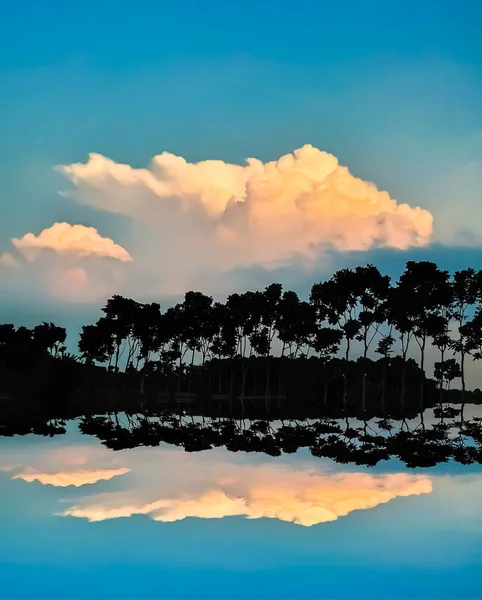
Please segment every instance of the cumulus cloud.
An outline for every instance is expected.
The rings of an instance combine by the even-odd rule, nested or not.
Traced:
[[[130,254],[121,246],[108,237],[102,237],[95,228],[78,224],[74,225],[64,222],[62,223],[55,223],[49,228],[44,229],[38,236],[32,233],[25,234],[21,239],[13,238],[12,242],[19,252],[23,254],[27,261],[31,262],[37,259],[42,250],[52,250],[58,253],[67,253],[79,256],[87,256],[92,255],[102,257],[110,257],[125,262],[132,260]]]
[[[109,480],[115,477],[128,473],[130,469],[125,468],[115,469],[116,470],[108,469],[91,470],[83,469],[79,470],[53,473],[47,473],[25,472],[19,473],[13,476],[12,479],[21,479],[27,482],[37,481],[45,485],[51,485],[57,487],[67,487],[69,486],[80,487],[84,485],[93,484],[103,480]]]
[[[138,269],[156,278],[162,290],[166,287],[181,292],[201,273],[228,273],[234,270],[255,266],[274,268],[301,260],[312,262],[330,249],[341,251],[364,251],[376,247],[408,248],[428,244],[432,231],[432,216],[427,210],[398,203],[385,191],[379,191],[374,184],[355,177],[330,154],[307,145],[274,161],[265,163],[251,157],[243,166],[212,159],[191,164],[183,158],[166,152],[154,157],[148,170],[114,162],[99,154],[90,154],[88,162],[57,167],[75,186],[66,195],[99,210],[122,214],[131,219],[133,243],[139,256]]]
[[[432,230],[432,217],[428,211],[399,204],[384,191],[379,191],[374,184],[355,177],[333,155],[306,145],[293,153],[267,163],[251,158],[244,167],[213,159],[189,164],[184,158],[165,152],[153,158],[150,169],[139,169],[115,162],[99,154],[90,154],[88,162],[58,167],[76,186],[75,197],[80,201],[99,209],[128,215],[137,218],[149,217],[156,213],[163,222],[181,216],[188,222],[193,215],[199,220],[197,227],[199,234],[209,229],[219,244],[230,244],[238,240],[245,243],[251,238],[259,243],[251,258],[261,261],[275,257],[278,252],[309,252],[312,246],[330,244],[341,250],[362,250],[378,245],[401,248],[428,243]],[[264,242],[266,235],[275,247]]]
[[[13,470],[11,477],[58,487],[75,486],[80,490],[60,514],[95,521],[142,515],[157,521],[170,522],[192,517],[207,519],[240,516],[248,518],[273,518],[306,526],[335,520],[357,510],[372,509],[395,498],[432,493],[432,477],[405,473],[375,474],[364,471],[338,472],[338,466],[328,460],[287,456],[282,461],[258,456],[254,462],[241,453],[233,454],[219,447],[207,453],[186,453],[183,449],[167,446],[138,448],[114,453],[100,445],[60,446],[54,449],[41,441],[33,448],[16,448],[2,453],[4,469]],[[116,491],[95,493],[95,483],[117,477]],[[88,484],[94,493],[82,496],[83,486]]]
[[[38,234],[30,233],[12,240],[17,255],[8,252],[0,256],[0,265],[23,269],[3,269],[10,281],[14,281],[19,271],[35,285],[43,287],[48,294],[71,302],[98,302],[114,293],[149,298],[181,295],[188,289],[196,288],[214,294],[225,294],[258,284],[253,279],[256,269],[263,271],[265,280],[272,279],[268,272],[293,268],[309,272],[330,272],[330,252],[365,251],[378,247],[405,248],[428,245],[432,232],[432,215],[424,209],[397,202],[374,184],[356,177],[331,154],[307,145],[274,161],[264,162],[250,157],[243,166],[212,159],[191,164],[182,157],[166,152],[154,157],[149,168],[136,168],[93,153],[86,162],[56,167],[72,183],[72,189],[62,194],[97,210],[124,215],[123,246],[102,235],[93,227],[58,222]]]
[[[8,268],[18,268],[22,265],[21,264],[10,252],[6,252],[4,253],[0,253],[0,269],[1,267]]]
[[[147,488],[94,495],[80,499],[78,503],[66,509],[61,515],[87,519],[91,522],[137,515],[148,515],[155,521],[171,522],[193,517],[210,519],[231,516],[244,516],[251,519],[260,518],[272,518],[307,526],[335,520],[356,510],[370,509],[398,497],[431,493],[432,483],[430,477],[405,474],[374,475],[363,473],[337,473],[309,472],[284,466],[280,468],[265,464],[257,465],[230,466],[229,475],[225,464],[212,464],[205,466],[202,487],[188,475],[184,478],[176,493],[167,494],[158,489]]]
[[[38,234],[28,233],[21,238],[12,238],[15,255],[10,252],[0,254],[0,266],[8,269],[4,274],[4,281],[14,288],[24,290],[31,285],[37,290],[44,289],[47,294],[69,302],[84,303],[99,302],[114,293],[123,284],[125,267],[133,260],[128,251],[108,237],[104,237],[93,227],[88,227],[78,224],[74,225],[65,222],[55,223]]]

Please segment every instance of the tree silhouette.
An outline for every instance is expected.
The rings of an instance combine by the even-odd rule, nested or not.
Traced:
[[[398,283],[398,289],[402,291],[407,308],[407,316],[413,333],[420,350],[420,367],[421,371],[420,390],[420,405],[423,406],[425,377],[424,372],[425,354],[427,338],[443,334],[445,330],[446,322],[442,313],[444,308],[450,305],[452,292],[449,282],[449,275],[447,271],[441,271],[435,263],[427,261],[418,262],[408,261],[404,272],[401,276]]]
[[[66,347],[64,345],[66,338],[66,332],[65,328],[59,327],[51,323],[44,322],[40,325],[34,327],[32,336],[34,343],[38,346],[41,351],[48,350],[55,358],[62,349]]]
[[[467,340],[464,327],[470,309],[475,305],[481,294],[481,275],[472,268],[455,272],[452,279],[452,303],[450,307],[450,316],[457,323],[458,329],[458,338],[452,341],[451,346],[460,356],[461,381],[462,389],[462,401],[463,401],[466,389],[465,376],[465,357],[470,348],[467,348]]]
[[[89,397],[94,405],[106,397],[119,404],[124,397],[141,398],[143,403],[154,401],[167,406],[187,406],[190,412],[194,403],[216,404],[221,415],[229,398],[229,416],[239,416],[256,406],[260,417],[269,419],[293,404],[306,413],[322,406],[326,412],[391,417],[430,406],[459,400],[458,390],[450,389],[450,383],[459,373],[447,354],[455,351],[462,381],[462,398],[479,399],[482,394],[465,390],[464,367],[467,355],[476,360],[482,357],[481,275],[470,269],[456,273],[452,279],[432,262],[408,262],[397,283],[390,287],[390,280],[371,265],[337,271],[329,280],[313,285],[308,302],[275,282],[263,290],[233,294],[221,303],[200,292],[187,291],[182,302],[161,311],[160,305],[117,296],[108,299],[96,324],[83,326],[78,348],[84,363],[80,364],[65,354],[65,329],[45,322],[32,329],[10,325],[0,326],[0,392],[26,397],[32,392],[38,397],[45,393],[58,399]],[[440,360],[435,371],[436,383],[425,374],[425,354],[430,343],[440,350]],[[419,366],[409,356],[409,346],[414,339],[420,355]],[[394,352],[395,340],[400,342],[401,357]]]

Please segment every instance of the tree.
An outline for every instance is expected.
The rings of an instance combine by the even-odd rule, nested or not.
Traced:
[[[138,352],[137,361],[137,370],[141,361],[142,361],[140,388],[140,393],[144,395],[145,376],[153,369],[151,359],[154,353],[159,350],[158,338],[158,334],[161,318],[160,304],[156,303],[148,304],[140,305],[133,325],[132,334],[137,343]]]
[[[413,333],[420,350],[420,367],[421,371],[420,394],[420,403],[423,407],[425,375],[424,368],[425,353],[427,338],[443,334],[446,327],[446,321],[443,314],[451,304],[452,290],[449,281],[449,275],[447,271],[440,270],[435,263],[428,261],[415,262],[408,261],[404,272],[398,282],[398,286],[402,292],[406,305],[406,312],[411,324]]]
[[[457,323],[458,329],[458,338],[452,341],[451,346],[454,351],[460,355],[461,380],[462,390],[462,403],[463,403],[466,389],[465,378],[465,357],[468,352],[467,343],[464,326],[466,322],[469,311],[475,305],[481,294],[481,276],[474,269],[470,268],[465,270],[457,271],[452,278],[452,302],[450,307],[449,316]]]
[[[318,315],[323,315],[331,326],[338,325],[346,341],[345,354],[345,375],[344,382],[343,403],[346,408],[348,389],[348,364],[351,345],[352,340],[356,338],[362,325],[357,318],[358,294],[359,277],[355,272],[349,269],[343,269],[335,273],[330,280],[315,284],[311,289],[310,302],[318,309]]]
[[[434,376],[440,381],[442,385],[445,381],[447,388],[447,390],[450,389],[450,383],[456,378],[461,377],[461,371],[459,363],[454,359],[450,359],[442,362],[435,362],[434,367]]]
[[[51,323],[44,322],[40,325],[34,327],[32,335],[34,343],[36,344],[41,351],[48,351],[52,356],[56,357],[63,346],[66,339],[66,332],[65,328],[59,327]]]
[[[355,339],[363,343],[363,363],[362,386],[362,410],[366,411],[366,363],[369,348],[379,331],[382,324],[385,320],[385,308],[390,286],[390,278],[387,276],[382,276],[378,269],[372,265],[368,265],[365,267],[357,267],[355,271],[356,293],[361,310],[358,315],[358,320],[360,324],[360,329]]]
[[[382,410],[385,411],[386,384],[387,382],[387,367],[390,361],[390,357],[393,350],[394,338],[392,337],[392,333],[391,329],[389,333],[379,340],[376,350],[376,352],[382,356],[382,379],[381,402]]]
[[[95,362],[104,363],[111,360],[114,353],[115,345],[114,335],[112,330],[110,321],[102,317],[95,325],[91,325],[83,326],[78,345],[81,355],[87,363],[92,364]]]
[[[337,329],[329,327],[322,327],[317,328],[312,342],[313,348],[317,352],[322,364],[323,372],[323,403],[325,407],[327,405],[328,383],[328,375],[327,368],[328,362],[338,351],[343,335],[341,331]]]
[[[102,310],[105,314],[113,335],[115,348],[114,367],[114,371],[118,373],[119,367],[119,360],[124,350],[126,344],[128,351],[126,362],[126,367],[130,364],[138,347],[138,343],[132,335],[134,327],[141,305],[137,302],[131,299],[119,295],[115,295],[108,300],[105,306]]]

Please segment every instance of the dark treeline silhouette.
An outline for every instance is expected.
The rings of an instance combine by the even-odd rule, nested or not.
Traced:
[[[482,273],[469,268],[451,275],[431,262],[409,262],[396,284],[372,265],[337,271],[329,280],[313,285],[308,302],[274,282],[264,290],[230,295],[223,304],[199,292],[186,292],[184,301],[163,311],[158,303],[145,304],[117,295],[108,300],[97,323],[82,327],[78,357],[65,352],[65,330],[47,322],[33,329],[0,325],[0,392],[4,397],[47,398],[51,403],[87,399],[101,401],[108,395],[134,395],[183,399],[190,396],[226,403],[239,398],[243,412],[249,403],[264,403],[266,415],[272,403],[295,402],[362,414],[400,414],[455,399],[450,383],[460,378],[459,402],[478,400],[480,393],[466,391],[465,368],[467,357],[482,358]],[[441,357],[435,364],[434,379],[427,377],[424,367],[428,345],[436,347]],[[412,348],[417,349],[418,362],[408,356]],[[353,361],[355,347],[360,356]]]

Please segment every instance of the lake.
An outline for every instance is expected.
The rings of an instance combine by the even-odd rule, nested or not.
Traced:
[[[121,412],[48,421],[51,430],[18,436],[11,422],[0,437],[0,574],[2,598],[262,598],[285,599],[322,598],[479,598],[482,579],[482,474],[480,444],[482,406],[466,405],[461,421],[460,406],[436,408],[403,420],[337,418],[256,420],[193,414],[188,410],[152,413]]]

